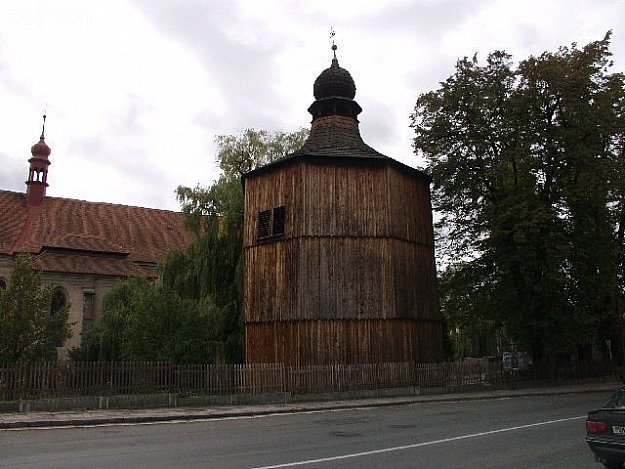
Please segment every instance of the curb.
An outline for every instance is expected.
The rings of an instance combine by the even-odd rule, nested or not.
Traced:
[[[611,392],[622,384],[614,382],[601,384],[594,386],[571,386],[555,388],[533,388],[521,390],[503,390],[488,392],[467,393],[372,399],[307,403],[284,405],[271,404],[251,406],[241,406],[234,409],[221,409],[217,408],[194,411],[186,410],[174,411],[170,413],[158,414],[159,410],[127,411],[135,414],[121,416],[111,415],[104,411],[98,416],[97,411],[92,415],[67,416],[68,418],[55,419],[29,414],[0,415],[0,430],[7,430],[45,428],[80,427],[103,425],[146,424],[162,422],[207,420],[227,418],[245,417],[292,413],[379,407],[384,407],[425,403],[457,402],[543,396],[600,393]],[[54,415],[60,416],[65,413],[59,412]],[[17,416],[21,418],[10,419]]]

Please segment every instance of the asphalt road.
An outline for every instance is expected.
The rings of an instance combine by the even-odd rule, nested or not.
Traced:
[[[603,402],[604,394],[587,394],[532,397],[460,402],[426,403],[389,407],[274,415],[205,421],[118,425],[84,428],[0,430],[0,468],[225,468],[445,468],[602,468],[594,459],[584,440],[584,419],[587,411]]]

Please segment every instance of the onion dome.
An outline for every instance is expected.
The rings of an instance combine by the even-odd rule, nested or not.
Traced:
[[[42,135],[38,143],[37,143],[31,147],[31,153],[33,157],[39,156],[40,157],[48,158],[51,154],[51,150],[49,146],[45,142],[43,134]]]
[[[47,158],[51,155],[51,150],[49,146],[45,142],[45,126],[46,116],[44,113],[43,118],[43,122],[42,131],[39,142],[31,147],[31,153],[33,157],[38,157]]]
[[[345,69],[340,67],[336,55],[336,45],[333,45],[334,56],[330,67],[322,71],[315,81],[313,87],[313,92],[315,100],[308,110],[313,115],[313,121],[320,117],[328,115],[339,115],[348,116],[355,119],[362,110],[358,104],[354,99],[356,88],[354,81],[349,72]]]
[[[329,68],[325,69],[317,78],[314,83],[313,92],[315,99],[319,100],[334,97],[338,97],[352,99],[355,97],[356,88],[355,83],[349,72],[345,69],[340,67],[337,59],[335,55]],[[335,45],[332,50],[337,50]]]

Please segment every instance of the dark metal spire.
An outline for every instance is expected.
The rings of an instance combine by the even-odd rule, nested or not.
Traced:
[[[47,117],[45,113],[43,115],[43,120],[42,133],[40,139],[43,140],[44,140],[45,136],[45,125],[46,117]]]

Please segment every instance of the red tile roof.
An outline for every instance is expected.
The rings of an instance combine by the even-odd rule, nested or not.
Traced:
[[[144,272],[147,276],[154,275],[133,262],[141,264],[155,264],[161,261],[170,249],[182,249],[191,241],[191,235],[183,229],[182,213],[122,205],[52,197],[46,197],[39,209],[31,207],[29,225],[29,208],[26,203],[26,194],[0,190],[0,254],[14,255],[21,253],[39,254],[38,263],[44,270],[128,276]]]
[[[90,255],[86,253],[58,252],[51,252],[45,251],[36,257],[33,264],[37,268],[46,272],[56,272],[78,274],[87,274],[111,276],[134,277],[141,277],[152,276],[150,271],[143,269],[127,258],[110,257],[99,255]]]
[[[6,191],[0,191],[0,254],[11,254],[13,245],[19,236],[26,221],[28,210],[26,203],[26,198],[25,194],[21,193]]]

